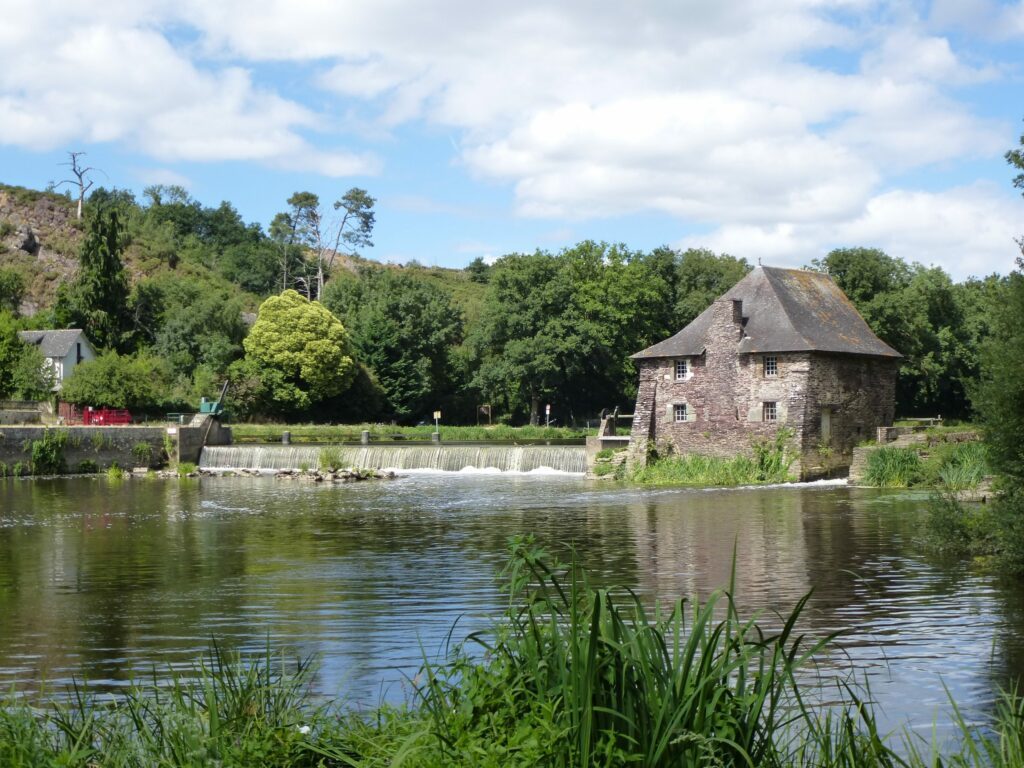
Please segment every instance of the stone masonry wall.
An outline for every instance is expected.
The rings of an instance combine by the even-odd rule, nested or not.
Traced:
[[[807,458],[807,466],[816,469],[815,474],[825,474],[850,466],[854,448],[863,441],[874,439],[878,427],[892,425],[895,412],[895,384],[899,364],[897,360],[817,353],[813,357],[807,397],[808,416],[803,434],[802,450]],[[829,410],[830,434],[823,434],[822,411]]]
[[[794,446],[802,457],[791,466],[791,472],[804,476],[821,476],[848,465],[852,446],[871,435],[876,426],[892,423],[896,362],[887,360],[815,353],[777,353],[777,374],[765,375],[763,354],[739,354],[736,350],[743,330],[736,301],[720,300],[713,305],[713,318],[704,355],[688,358],[689,374],[683,382],[675,379],[675,358],[640,360],[640,383],[634,418],[630,461],[643,462],[651,440],[660,452],[689,453],[726,457],[751,453],[753,439],[773,439],[782,427],[794,430]],[[829,408],[831,415],[831,437],[823,442],[821,408]],[[763,421],[764,402],[776,402],[777,420]],[[688,421],[675,422],[674,405],[687,405]]]
[[[19,426],[15,427],[0,427],[0,461],[7,465],[9,471],[18,461],[27,466],[31,458],[31,442],[42,438],[48,429],[66,432],[68,436],[64,451],[64,458],[68,472],[76,472],[83,461],[94,462],[98,469],[104,469],[116,462],[121,468],[130,469],[141,464],[133,450],[137,444],[144,443],[150,446],[150,452],[155,464],[164,453],[165,428],[159,427],[95,427],[91,426],[43,427]]]

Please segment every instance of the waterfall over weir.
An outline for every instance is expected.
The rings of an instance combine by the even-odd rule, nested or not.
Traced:
[[[543,470],[582,474],[586,472],[585,446],[502,446],[498,445],[470,446],[421,445],[415,446],[372,445],[368,446],[331,446],[332,450],[340,452],[343,466],[367,469],[420,470],[455,472],[473,469],[520,473]],[[222,447],[204,447],[200,459],[200,467],[206,469],[241,469],[268,470],[318,468],[322,445],[296,446],[238,445]]]

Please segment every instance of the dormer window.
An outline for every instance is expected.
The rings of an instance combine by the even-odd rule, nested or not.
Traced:
[[[684,358],[675,361],[675,381],[684,381],[688,378],[689,372],[688,360]]]
[[[777,357],[773,355],[763,357],[763,372],[765,377],[774,377],[778,375],[778,368]]]

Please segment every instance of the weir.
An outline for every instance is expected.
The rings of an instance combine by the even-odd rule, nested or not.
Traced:
[[[344,446],[336,445],[329,448],[339,453],[342,466],[384,470],[426,470],[456,472],[471,469],[521,473],[542,470],[583,474],[586,470],[585,448],[581,446],[507,446],[491,445],[469,446]],[[325,446],[291,446],[238,445],[203,448],[198,466],[205,469],[293,470],[303,468],[319,468],[320,455]]]

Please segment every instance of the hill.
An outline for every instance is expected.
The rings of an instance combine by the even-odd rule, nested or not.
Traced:
[[[270,242],[257,224],[245,224],[228,202],[216,208],[204,208],[192,199],[142,207],[124,192],[100,190],[89,199],[84,220],[77,219],[75,205],[68,195],[0,184],[0,268],[12,268],[20,274],[26,286],[19,312],[27,318],[52,307],[59,284],[73,279],[78,270],[78,254],[90,214],[100,201],[119,207],[128,237],[123,259],[133,286],[143,279],[166,275],[191,278],[216,284],[220,290],[238,295],[248,312],[254,312],[263,298],[282,289],[278,279],[271,272],[266,254]],[[447,268],[384,264],[364,257],[339,254],[335,267],[357,273],[361,269],[389,269],[405,271],[446,291],[470,323],[477,318],[486,285],[473,281],[467,271]],[[239,251],[248,249],[250,253],[262,251],[263,259],[246,259]]]

